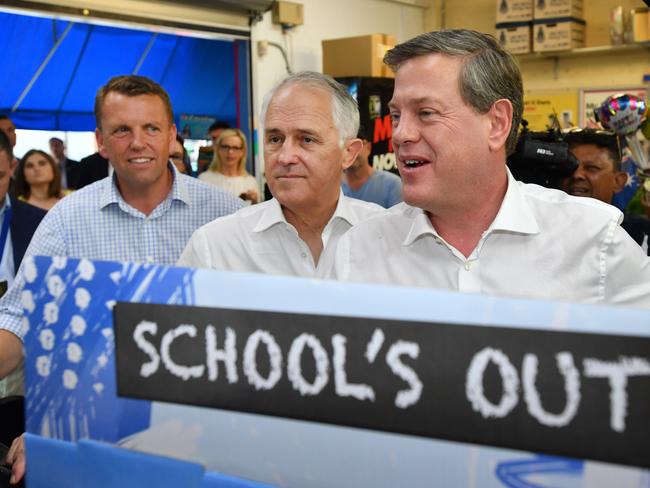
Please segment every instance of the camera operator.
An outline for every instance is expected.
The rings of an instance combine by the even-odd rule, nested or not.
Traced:
[[[624,188],[627,180],[627,174],[621,170],[621,154],[618,136],[613,132],[595,129],[572,129],[563,135],[564,141],[568,143],[570,152],[577,158],[579,165],[571,175],[560,180],[560,188],[569,194],[574,196],[595,198],[611,205],[613,196]],[[648,244],[650,240],[650,220],[642,216],[626,215],[621,225],[646,252],[650,255]]]

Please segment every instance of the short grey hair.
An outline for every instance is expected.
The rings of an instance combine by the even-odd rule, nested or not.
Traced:
[[[345,86],[338,82],[328,75],[310,71],[302,71],[288,76],[275,86],[264,98],[260,114],[261,126],[264,131],[266,115],[271,101],[277,92],[286,87],[293,85],[300,85],[323,90],[329,93],[332,98],[332,118],[339,135],[339,143],[342,148],[345,141],[356,137],[359,128],[360,118],[357,103],[347,90]]]
[[[402,63],[416,57],[436,53],[461,58],[462,64],[459,77],[459,88],[462,100],[479,113],[486,114],[498,99],[507,99],[512,103],[513,109],[512,125],[506,143],[506,152],[508,156],[514,152],[523,112],[523,85],[520,71],[515,60],[499,43],[493,36],[466,29],[451,29],[424,33],[389,50],[384,57],[384,62],[396,72]]]

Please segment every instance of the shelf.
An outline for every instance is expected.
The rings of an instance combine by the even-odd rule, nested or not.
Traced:
[[[593,55],[614,53],[634,51],[638,51],[646,49],[650,50],[650,42],[641,42],[641,43],[587,47],[564,51],[548,52],[523,54],[519,55],[515,54],[514,57],[520,61],[542,60],[575,57]]]

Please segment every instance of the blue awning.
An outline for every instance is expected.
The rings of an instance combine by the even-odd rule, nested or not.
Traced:
[[[181,115],[208,116],[236,125],[249,114],[241,114],[241,94],[248,95],[248,87],[238,87],[236,73],[241,71],[241,66],[236,66],[236,58],[241,57],[242,41],[215,40],[40,17],[20,15],[0,12],[0,50],[3,54],[3,66],[0,72],[0,113],[9,115],[20,129],[30,129],[75,131],[91,131],[95,129],[93,110],[95,93],[111,76],[136,73],[152,78],[163,86],[170,95],[177,120]],[[30,81],[38,74],[39,68],[43,69],[30,88]],[[27,87],[27,95],[20,99]]]

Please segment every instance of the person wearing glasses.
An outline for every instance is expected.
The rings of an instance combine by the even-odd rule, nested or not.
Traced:
[[[564,139],[569,145],[569,149],[578,161],[579,165],[573,174],[561,180],[560,185],[562,190],[573,196],[594,198],[608,204],[612,203],[614,195],[622,190],[627,182],[629,176],[621,169],[621,151],[618,136],[613,132],[596,129],[587,128],[570,130],[564,134]],[[650,220],[644,216],[626,215],[621,225],[644,250],[650,256]]]
[[[170,153],[169,158],[179,172],[191,176],[195,176],[192,170],[188,153],[184,146],[184,138],[177,133],[176,139],[173,145],[173,149]]]
[[[259,189],[256,179],[246,171],[247,147],[245,135],[238,129],[225,129],[219,136],[215,144],[215,153],[208,171],[200,174],[198,179],[223,189],[240,198],[253,204],[259,202]]]

